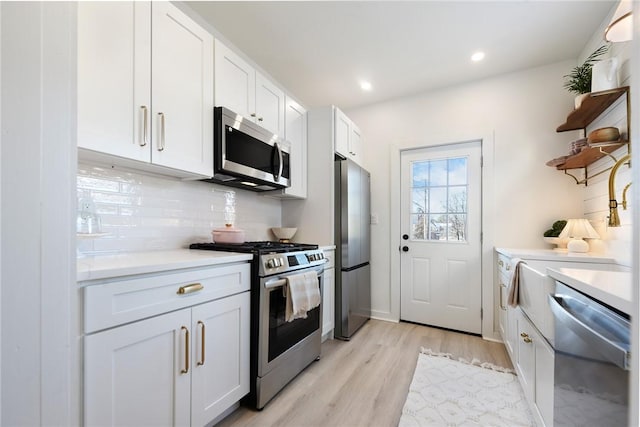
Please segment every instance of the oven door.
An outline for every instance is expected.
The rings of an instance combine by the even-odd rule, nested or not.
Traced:
[[[262,278],[260,285],[260,318],[258,348],[258,376],[262,377],[281,364],[293,357],[300,357],[295,354],[301,350],[307,351],[310,344],[319,353],[313,357],[315,359],[319,354],[321,338],[321,324],[322,304],[307,313],[307,318],[294,320],[290,322],[285,321],[286,299],[286,275],[297,274],[313,270],[317,272],[321,295],[323,291],[323,274],[324,266],[319,266],[279,275]]]

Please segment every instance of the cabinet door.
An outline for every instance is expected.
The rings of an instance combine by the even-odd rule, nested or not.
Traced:
[[[84,337],[85,356],[84,363],[84,424],[90,426],[101,425],[105,426],[124,425],[186,426],[190,424],[190,372],[181,373],[187,366],[187,329],[191,324],[191,309],[186,309],[137,322]]]
[[[149,2],[78,2],[78,9],[77,119],[78,147],[140,161],[150,162],[150,130],[149,126],[151,102],[150,88],[151,56],[151,7]]]
[[[324,269],[323,293],[322,306],[323,304],[322,313],[323,322],[322,327],[322,336],[325,337],[326,335],[331,333],[334,328],[335,305],[335,287],[334,268]]]
[[[335,136],[334,135],[335,142],[335,152],[345,157],[349,157],[349,147],[350,125],[351,123],[349,119],[343,112],[336,108],[335,111],[335,124],[334,122],[335,130],[334,128]]]
[[[535,333],[533,338],[535,347],[535,400],[536,406],[546,426],[553,426],[554,392],[554,349],[540,336]]]
[[[361,158],[362,154],[361,146],[362,142],[361,137],[361,133],[359,129],[355,124],[351,123],[350,129],[349,140],[349,153],[353,160],[360,164],[361,164],[362,160]]]
[[[283,91],[269,80],[259,73],[256,73],[256,123],[273,133],[281,137],[285,136],[285,95]]]
[[[238,401],[249,392],[249,376],[250,292],[239,294],[194,307],[192,313],[194,337],[193,343],[192,400],[192,425],[201,426],[211,421]]]
[[[153,2],[152,7],[153,16],[152,83],[153,106],[152,113],[152,149],[151,160],[155,164],[186,171],[208,177],[213,176],[213,36],[197,24],[169,2]]]
[[[517,323],[517,329],[518,333],[516,346],[517,346],[516,364],[518,373],[525,395],[529,401],[534,401],[535,383],[535,346],[534,341],[535,335],[533,327],[525,316],[520,312],[518,312]]]
[[[254,68],[218,40],[216,38],[215,43],[215,105],[225,107],[253,121],[256,115],[255,94],[256,83],[255,78],[256,74]]]
[[[291,186],[284,190],[284,194],[292,197],[303,198],[307,198],[307,119],[306,110],[290,98],[286,97],[285,124],[285,139],[291,143],[290,164]]]

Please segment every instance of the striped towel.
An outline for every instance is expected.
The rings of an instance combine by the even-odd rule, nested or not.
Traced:
[[[286,321],[290,322],[296,319],[303,318],[307,318],[307,312],[312,309],[319,306],[321,299],[317,274],[314,270],[313,271],[287,276],[286,306],[285,317]]]
[[[511,263],[511,269],[512,271],[510,279],[509,277],[508,298],[508,305],[512,307],[516,307],[519,303],[519,265],[526,262],[519,258],[512,258]]]

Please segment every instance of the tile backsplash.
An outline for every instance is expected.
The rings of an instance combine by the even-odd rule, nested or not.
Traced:
[[[90,197],[94,204],[96,212],[100,219],[103,236],[78,238],[78,249],[80,253],[91,254],[175,249],[188,247],[189,243],[211,241],[211,230],[225,225],[225,211],[228,218],[229,206],[235,200],[235,227],[245,230],[246,240],[274,240],[269,228],[281,226],[281,201],[251,192],[199,181],[184,181],[167,177],[139,173],[134,171],[84,163],[79,163],[77,175],[77,200]]]

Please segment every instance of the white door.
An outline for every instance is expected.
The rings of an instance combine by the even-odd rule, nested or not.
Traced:
[[[307,113],[305,109],[289,97],[285,96],[286,101],[285,118],[285,139],[291,143],[290,162],[290,170],[291,186],[285,189],[284,194],[295,197],[307,198]]]
[[[256,81],[255,82],[256,74],[254,69],[238,55],[222,43],[217,39],[215,39],[215,105],[225,107],[246,118],[255,121],[256,111],[255,99]]]
[[[401,241],[401,319],[414,322],[474,333],[481,333],[481,141],[403,151],[401,158],[401,229],[403,234]]]
[[[256,118],[256,123],[273,133],[283,138],[285,134],[285,95],[283,90],[259,73],[256,73],[256,101],[255,99],[257,117]]]
[[[191,309],[185,309],[90,335],[84,338],[85,353],[84,366],[84,424],[88,426],[190,426],[190,379],[192,366],[187,369],[189,339],[187,333],[191,323]]]
[[[152,7],[153,16],[152,37],[152,94],[153,98],[152,121],[152,163],[209,177],[213,176],[213,36],[197,24],[176,7],[168,2],[153,2]]]
[[[192,341],[193,364],[192,375],[192,414],[191,425],[196,426],[203,426],[225,411],[249,392],[250,298],[249,291],[194,307],[192,316],[193,322],[192,329],[194,337]]]
[[[150,130],[149,126],[151,101],[151,7],[149,2],[78,2],[78,84],[77,93],[78,147],[141,161],[150,162]]]

